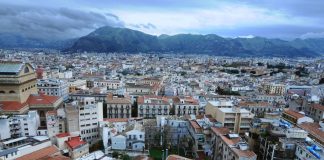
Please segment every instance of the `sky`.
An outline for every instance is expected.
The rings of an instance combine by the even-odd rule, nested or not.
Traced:
[[[12,33],[35,38],[46,38],[59,39],[74,38],[87,35],[95,29],[103,26],[124,27],[141,31],[150,34],[157,35],[166,34],[171,35],[183,33],[200,34],[216,34],[225,37],[247,37],[260,36],[270,38],[278,38],[290,40],[296,38],[320,38],[324,37],[324,0],[44,0],[0,0],[0,33]]]

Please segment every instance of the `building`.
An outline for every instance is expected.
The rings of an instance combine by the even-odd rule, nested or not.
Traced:
[[[268,84],[264,84],[263,87],[263,89],[266,94],[284,95],[286,91],[286,86],[282,84],[266,83]]]
[[[184,96],[186,97],[176,97],[172,98],[173,103],[175,110],[175,115],[181,116],[186,115],[198,115],[199,113],[199,105],[198,101],[193,98],[194,97],[188,96]]]
[[[89,146],[87,142],[83,140],[79,137],[78,136],[76,137],[71,137],[64,143],[67,145],[69,152],[69,157],[72,157],[70,158],[75,159],[80,158],[80,157],[89,153]]]
[[[79,104],[79,125],[80,135],[82,139],[91,144],[95,143],[99,138],[99,121],[103,120],[102,106],[102,102],[96,102],[94,98],[84,98]]]
[[[137,112],[139,117],[152,118],[154,118],[159,115],[169,115],[171,109],[171,105],[169,104],[168,100],[160,96],[157,96],[154,95],[150,96],[142,96],[138,97],[137,104],[138,102],[138,107]]]
[[[213,101],[209,101],[206,107],[206,114],[210,114],[211,115],[219,122],[225,127],[229,128],[229,129],[235,133],[243,133],[249,131],[250,125],[254,116],[251,112],[245,109],[243,109],[239,107],[219,107],[218,102]]]
[[[323,159],[324,155],[323,149],[324,149],[322,145],[318,144],[317,143],[310,140],[309,141],[301,142],[297,143],[295,155],[296,155],[296,159],[299,159],[304,160],[302,159],[314,160]]]
[[[65,122],[65,118],[63,118],[63,116],[57,113],[59,112],[56,111],[48,111],[46,114],[47,129],[48,137],[51,138],[55,137],[56,135],[60,133],[64,133],[66,132],[65,127],[66,129]]]
[[[309,111],[308,115],[312,118],[317,122],[318,122],[324,119],[324,105],[318,104],[310,104],[308,109]]]
[[[26,114],[22,115],[14,115],[10,116],[8,115],[4,115],[0,116],[0,140],[23,137],[36,136],[37,134],[37,130],[40,124],[40,120],[37,111],[30,111]]]
[[[30,64],[29,63],[13,62],[0,62],[0,102],[6,101],[7,102],[16,102],[21,104],[25,103],[31,94],[35,94],[37,93],[36,84],[36,75],[34,67]]]
[[[52,146],[52,144],[48,137],[44,136],[34,136],[32,137],[22,137],[13,139],[5,140],[0,142],[0,159],[8,160],[12,160],[21,159],[19,158],[29,160],[30,154],[34,156],[36,156],[35,153],[36,152],[40,150],[47,150],[45,149]],[[43,156],[49,155],[49,156],[54,152],[47,152],[45,153],[41,153],[40,158]],[[36,160],[39,156],[35,157]]]
[[[130,118],[132,114],[132,105],[131,100],[127,97],[121,97],[113,96],[112,93],[109,93],[106,100],[107,106],[107,118]]]
[[[212,127],[211,129],[213,134],[212,135],[212,140],[213,138],[212,144],[212,148],[213,152],[211,158],[211,159],[216,160],[228,159],[239,160],[256,160],[257,156],[253,151],[249,150],[249,147],[247,143],[237,134],[232,134],[227,128],[223,127],[220,128],[216,127]]]
[[[282,118],[287,121],[295,125],[298,124],[300,124],[304,122],[311,122],[311,123],[315,121],[313,119],[306,116],[305,115],[303,112],[297,112],[293,110],[289,109],[285,109],[283,113],[282,114]]]
[[[42,92],[46,94],[47,95],[49,95],[63,97],[63,98],[65,101],[68,97],[69,90],[68,83],[65,81],[58,79],[41,79],[37,80],[37,88],[39,92]]]

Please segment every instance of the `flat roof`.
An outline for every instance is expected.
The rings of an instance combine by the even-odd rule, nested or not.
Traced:
[[[219,110],[223,111],[221,112],[230,113],[236,113],[234,109],[232,108],[219,108]],[[249,113],[251,112],[245,109],[240,108],[239,111],[240,109],[240,113]]]

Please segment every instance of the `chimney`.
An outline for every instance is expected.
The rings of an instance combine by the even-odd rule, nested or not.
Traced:
[[[107,100],[112,100],[113,98],[113,94],[112,93],[108,93],[107,98]]]

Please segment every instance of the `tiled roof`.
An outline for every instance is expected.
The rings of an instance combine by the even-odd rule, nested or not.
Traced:
[[[46,95],[42,93],[38,94],[34,94],[30,95],[27,101],[28,104],[31,105],[48,105],[53,104],[60,98],[57,96],[52,96]]]
[[[298,119],[304,117],[306,117],[302,114],[297,112],[290,109],[287,109],[283,112],[286,114]]]
[[[38,160],[43,159],[49,156],[59,152],[58,148],[56,146],[52,145],[52,146],[47,147],[31,153],[18,158],[15,160]]]
[[[230,130],[228,128],[224,127],[211,127],[211,130],[217,135],[225,135],[230,133]]]
[[[69,140],[65,142],[69,147],[69,148],[73,149],[78,148],[78,147],[83,145],[87,143],[86,142],[82,140],[81,139],[78,135],[77,137],[71,137],[71,139],[69,139]]]
[[[61,133],[59,134],[58,134],[55,136],[59,138],[66,137],[70,136],[70,133]]]
[[[324,144],[324,131],[321,130],[321,126],[317,123],[312,123],[307,122],[303,123],[298,125],[298,126],[306,131],[313,136],[317,138],[321,141],[321,144]]]
[[[324,111],[324,105],[318,104],[312,104],[312,107],[318,110]]]
[[[19,111],[24,108],[29,106],[28,105],[27,103],[22,103],[15,101],[3,101],[1,102],[0,103],[0,109],[4,111]]]
[[[231,148],[234,152],[234,153],[240,157],[256,157],[256,155],[253,151],[247,150],[242,150],[235,148]]]
[[[220,136],[223,141],[228,145],[232,145],[236,144],[241,141],[241,138],[240,137],[234,138],[231,139],[226,136],[222,135]]]

